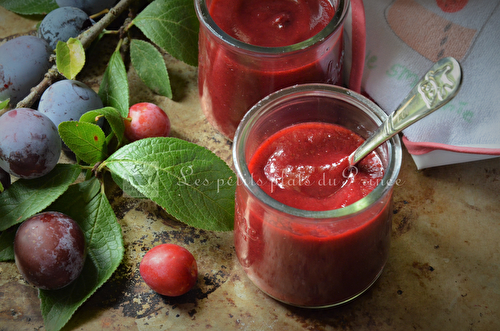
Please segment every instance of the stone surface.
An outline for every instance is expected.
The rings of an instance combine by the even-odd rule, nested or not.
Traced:
[[[151,201],[131,199],[117,191],[109,197],[123,231],[126,251],[124,261],[112,278],[78,309],[64,330],[334,330],[500,330],[500,167],[500,158],[417,171],[409,154],[405,152],[399,182],[394,191],[392,244],[388,263],[381,277],[370,290],[354,301],[341,307],[319,310],[300,309],[283,305],[266,296],[250,282],[239,265],[234,252],[232,232],[219,233],[194,229],[170,219],[166,213]],[[231,143],[209,126],[201,112],[197,93],[196,70],[164,54],[173,86],[174,100],[169,100],[151,93],[139,79],[133,69],[129,69],[131,103],[146,101],[159,104],[170,115],[173,136],[194,142],[215,152],[231,166]],[[198,261],[199,277],[197,285],[185,295],[175,298],[162,297],[149,290],[139,275],[139,262],[148,249],[163,242],[173,242],[188,248]],[[12,262],[0,262],[0,330],[44,330],[36,289],[25,283]],[[108,48],[95,50],[88,59],[89,65],[78,79],[97,90],[108,58],[114,47],[111,37]],[[36,21],[26,18],[20,18],[0,7],[0,44],[12,35],[32,33]]]

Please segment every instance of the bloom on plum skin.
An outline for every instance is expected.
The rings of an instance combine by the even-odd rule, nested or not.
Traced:
[[[66,42],[71,38],[75,38],[93,25],[94,21],[81,9],[73,7],[59,7],[48,13],[43,19],[38,27],[37,36],[47,41],[52,49],[56,49],[58,41]]]
[[[154,104],[146,102],[138,103],[129,108],[128,118],[124,120],[125,128],[125,135],[129,141],[133,142],[134,141],[146,138],[157,137],[167,137],[170,133],[171,124],[167,114],[159,107]]]
[[[34,215],[23,222],[17,230],[14,241],[14,252],[16,265],[23,278],[31,284],[41,289],[52,290],[63,288],[71,283],[79,276],[83,269],[86,256],[86,247],[85,236],[79,225],[72,219],[63,213],[52,211],[48,211]]]
[[[51,67],[50,58],[52,50],[48,43],[44,40],[35,36],[27,35],[20,36],[8,41],[0,46],[0,100],[10,99],[10,105],[15,105],[29,94],[32,87],[38,84],[43,78],[48,69]]]
[[[61,140],[58,133],[57,128],[51,120],[43,114],[35,110],[28,108],[19,108],[10,110],[0,117],[0,168],[14,176],[27,179],[36,178],[46,175],[57,165],[61,151]]]
[[[188,292],[195,284],[197,280],[198,272],[196,260],[188,250],[180,246],[173,244],[161,244],[154,247],[146,253],[141,262],[139,269],[141,277],[150,288],[159,294],[172,297],[182,295]]]

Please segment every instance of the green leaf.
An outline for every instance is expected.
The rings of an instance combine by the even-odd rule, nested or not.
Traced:
[[[58,42],[56,48],[56,63],[58,71],[68,79],[73,80],[83,68],[85,63],[85,51],[82,44],[79,40],[74,38],[70,38],[66,43],[61,41]]]
[[[234,215],[234,199],[236,176],[226,163],[210,151],[198,145],[172,137],[148,138],[136,141],[121,148],[100,165],[105,166],[112,172],[114,178],[118,177],[122,181],[116,181],[118,185],[129,185],[148,198],[155,202],[180,221],[192,226],[203,229],[217,231],[227,231],[233,229]]]
[[[119,51],[117,50],[112,54],[106,70],[103,76],[98,95],[99,94],[105,106],[109,106],[118,109],[122,117],[127,117],[129,108],[129,90],[126,69]]]
[[[0,110],[4,109],[9,105],[10,99],[10,98],[5,100],[1,102],[0,103]]]
[[[75,154],[78,158],[91,165],[104,160],[107,156],[106,142],[104,133],[100,127],[94,124],[84,122],[68,121],[66,122],[61,122],[58,128],[60,136],[64,142]]]
[[[165,50],[174,57],[192,66],[197,66],[198,52],[198,38],[199,24],[194,7],[194,1],[190,0],[156,0],[143,10],[133,21],[133,22],[151,41]]]
[[[105,108],[89,111],[80,117],[80,122],[86,122],[95,124],[97,123],[97,119],[103,116],[105,117],[109,124],[113,133],[114,133],[117,138],[120,145],[124,142],[124,136],[125,126],[122,117],[117,109],[112,107],[105,107]]]
[[[4,231],[0,234],[0,261],[10,261],[14,260],[14,252],[13,245],[15,236],[18,226],[19,225],[16,225]]]
[[[20,179],[16,181],[6,190],[0,196],[0,231],[6,230],[10,227],[23,221],[29,217],[41,211],[65,192],[69,185],[76,180],[81,171],[79,165],[59,164],[50,172],[46,175],[39,178],[31,179]]]
[[[87,246],[87,255],[83,271],[75,281],[60,290],[40,290],[39,295],[41,302],[41,310],[44,321],[44,325],[47,330],[59,330],[66,324],[77,309],[99,288],[107,281],[120,265],[124,255],[124,247],[121,229],[113,210],[106,197],[100,189],[100,183],[95,177],[90,180],[70,186],[66,193],[51,205],[49,209],[67,214],[78,223],[84,232]]]
[[[42,14],[46,14],[58,7],[55,0],[22,0],[24,1],[16,0],[0,0],[0,5],[6,9],[22,15]]]
[[[131,61],[141,80],[155,93],[171,99],[172,97],[172,92],[168,74],[164,59],[159,51],[154,46],[147,42],[133,39],[131,43],[130,48]]]

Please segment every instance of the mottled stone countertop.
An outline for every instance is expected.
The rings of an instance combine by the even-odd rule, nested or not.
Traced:
[[[391,246],[389,260],[381,277],[370,290],[351,303],[333,309],[311,310],[295,308],[281,304],[266,296],[249,281],[236,259],[232,232],[220,233],[197,230],[172,220],[156,205],[148,200],[136,200],[117,194],[110,198],[122,229],[126,248],[124,261],[112,278],[78,309],[64,330],[351,330],[500,330],[500,158],[421,170],[417,170],[409,154],[405,150],[399,184],[395,187]],[[198,97],[196,68],[187,66],[165,55],[173,87],[174,101],[152,94],[137,77],[133,69],[128,70],[132,103],[146,101],[158,103],[171,117],[174,136],[202,145],[215,152],[232,167],[231,144],[207,123],[201,111]],[[147,250],[161,242],[173,242],[188,248],[198,260],[199,276],[197,285],[185,295],[175,298],[162,297],[151,291],[141,279],[138,268],[139,262]],[[1,262],[0,267],[0,330],[44,330],[37,290],[26,283],[19,274],[13,262]],[[36,25],[36,21],[14,15],[0,7],[0,44],[12,35],[32,33]],[[97,90],[104,70],[104,60],[110,56],[111,48],[94,52],[85,71],[77,78]]]

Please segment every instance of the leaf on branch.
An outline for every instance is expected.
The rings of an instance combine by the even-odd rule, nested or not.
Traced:
[[[74,152],[77,157],[87,163],[92,165],[104,160],[107,156],[107,149],[105,135],[101,128],[97,125],[85,122],[67,121],[60,123],[58,128],[60,136],[66,145]]]
[[[16,225],[0,233],[0,261],[11,261],[15,259],[13,245],[14,240],[18,225]]]
[[[58,71],[68,79],[73,80],[83,68],[85,63],[85,51],[82,44],[79,40],[74,38],[70,38],[66,43],[61,41],[58,42],[56,48],[56,63]]]
[[[159,205],[175,218],[191,226],[207,230],[218,231],[228,231],[233,229],[234,215],[234,199],[236,179],[235,175],[225,162],[210,151],[198,145],[172,137],[148,138],[136,141],[123,147],[101,164],[110,170],[117,183],[126,192],[131,192],[129,188],[123,186],[128,185]]]
[[[122,117],[117,109],[112,107],[105,107],[105,108],[89,111],[82,115],[79,122],[86,122],[96,124],[98,118],[104,116],[110,126],[112,131],[116,137],[120,146],[124,142],[124,138],[125,126]]]
[[[42,14],[46,14],[55,9],[59,7],[54,0],[25,0],[21,1],[17,0],[0,0],[0,6],[18,14],[25,15]]]
[[[155,93],[171,99],[172,97],[172,92],[168,74],[164,59],[160,52],[155,47],[149,43],[144,41],[134,39],[131,43],[130,48],[131,61],[141,80]]]
[[[129,90],[126,69],[119,51],[117,50],[112,55],[105,72],[98,93],[105,106],[109,106],[118,109],[122,117],[127,117],[129,109]]]
[[[41,310],[44,321],[44,325],[47,330],[59,330],[66,324],[77,309],[99,288],[109,279],[119,266],[124,256],[124,247],[121,229],[113,210],[106,197],[100,189],[99,181],[94,178],[84,182],[70,186],[68,190],[48,208],[52,210],[62,212],[76,221],[84,231],[87,247],[87,255],[82,273],[74,282],[59,290],[40,290],[39,295],[41,302]]]
[[[198,38],[199,24],[194,7],[194,1],[190,0],[156,0],[146,7],[132,22],[154,43],[162,48],[174,57],[192,66],[197,66],[198,54]]]
[[[20,179],[16,181],[6,190],[0,196],[0,231],[5,230],[14,225],[20,223],[29,217],[41,211],[65,192],[69,185],[75,181],[82,170],[78,165],[58,164],[51,172],[46,175],[39,178],[31,179]]]
[[[0,103],[0,110],[4,109],[9,105],[10,99],[10,98],[5,100],[1,102]]]

